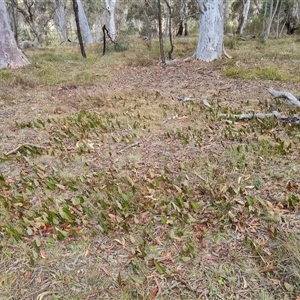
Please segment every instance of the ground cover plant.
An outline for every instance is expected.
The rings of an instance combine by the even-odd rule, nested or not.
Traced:
[[[298,67],[300,54],[298,38],[266,41],[227,41],[232,59],[224,59],[210,64],[184,58],[192,55],[197,41],[197,37],[175,40],[175,60],[165,67],[158,64],[158,47],[155,43],[150,47],[140,42],[139,48],[131,44],[122,52],[109,51],[103,58],[97,45],[87,48],[88,59],[82,59],[76,46],[48,47],[26,51],[33,65],[16,71],[0,70],[0,129],[1,134],[0,155],[0,299],[256,299],[300,299],[300,243],[299,126],[274,119],[236,120],[219,115],[253,112],[270,112],[277,110],[290,116],[299,112],[284,100],[273,100],[268,93],[269,86],[297,94],[300,81]],[[212,107],[202,104],[205,98]],[[179,100],[194,99],[188,102]]]

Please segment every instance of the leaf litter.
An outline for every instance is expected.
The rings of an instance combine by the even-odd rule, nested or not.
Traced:
[[[83,86],[65,90],[57,87],[38,87],[33,91],[26,89],[28,102],[9,103],[4,105],[0,124],[2,134],[0,175],[1,197],[1,271],[0,289],[4,299],[157,299],[189,298],[210,299],[229,298],[274,299],[299,297],[299,251],[291,258],[293,271],[288,274],[288,258],[284,252],[284,241],[288,241],[288,236],[298,233],[300,228],[299,209],[300,190],[297,181],[299,170],[299,136],[295,127],[269,120],[265,123],[258,120],[225,122],[217,116],[218,112],[250,111],[260,107],[264,109],[268,97],[265,81],[232,79],[224,78],[218,65],[190,61],[177,63],[169,67],[127,67],[117,71],[112,81],[101,85]],[[294,90],[293,83],[283,82],[280,89]],[[202,100],[183,103],[177,102],[179,97]],[[44,95],[37,100],[33,95],[41,93],[42,88]],[[25,93],[18,89],[19,98]]]

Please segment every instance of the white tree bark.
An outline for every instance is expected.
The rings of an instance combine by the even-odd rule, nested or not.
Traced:
[[[276,5],[273,13],[273,0],[271,0],[270,3],[270,9],[268,22],[266,30],[264,34],[264,40],[267,40],[269,37],[273,20],[277,11],[278,6],[280,1],[278,0],[277,0]]]
[[[99,42],[101,38],[101,31],[102,33],[101,26],[101,22],[100,15],[97,15],[94,27],[95,35],[95,42]]]
[[[279,7],[277,15],[276,26],[276,34],[275,36],[277,40],[280,36],[279,28],[280,22],[283,20],[280,18],[281,12],[282,2],[281,0]]]
[[[51,2],[55,10],[54,15],[54,22],[56,27],[58,31],[61,35],[63,39],[63,41],[67,41],[68,37],[67,36],[67,32],[65,16],[64,1],[62,0],[51,0]]]
[[[223,19],[224,24],[225,24],[228,12],[229,6],[231,2],[231,0],[226,0],[225,5]]]
[[[108,30],[111,38],[114,41],[116,37],[117,33],[116,31],[115,14],[116,4],[117,0],[105,0],[105,5],[107,13]]]
[[[198,44],[196,52],[196,58],[200,60],[207,61],[211,61],[222,57],[222,49],[224,32],[223,23],[223,0],[197,0],[200,8],[200,22],[199,37]]]
[[[264,35],[266,26],[266,20],[267,12],[268,0],[265,0],[263,6],[264,4],[264,11],[263,18],[263,22],[262,35]]]
[[[250,5],[250,0],[246,0],[246,3],[244,5],[243,12],[242,17],[243,15],[243,20],[240,30],[239,34],[242,35],[246,26],[247,20],[248,20],[248,16]]]
[[[92,35],[87,19],[83,6],[82,1],[80,0],[76,0],[78,5],[78,14],[80,26],[82,37],[85,43],[88,44],[93,43],[93,39]]]
[[[12,31],[10,25],[10,23],[5,1],[1,0],[0,3],[0,68],[15,68],[22,67],[26,65],[30,64],[30,62],[26,55],[22,53],[20,49],[18,48]]]

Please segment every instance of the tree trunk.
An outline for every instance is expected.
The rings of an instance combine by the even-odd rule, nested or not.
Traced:
[[[18,22],[17,9],[12,3],[8,3],[11,4],[7,6],[7,8],[9,16],[11,23],[11,28],[14,34],[15,39],[18,45]]]
[[[0,1],[0,68],[16,68],[25,66],[31,63],[30,62],[26,55],[22,53],[20,49],[18,49],[17,44],[10,26],[9,18],[7,10],[5,1]]]
[[[281,0],[277,15],[276,26],[276,38],[277,40],[280,36],[279,28],[280,22],[281,21],[280,18],[282,3],[282,2]]]
[[[84,58],[86,58],[86,55],[83,43],[83,41],[81,33],[80,21],[79,17],[78,4],[77,0],[73,0],[73,6],[75,17],[76,25],[77,29],[77,33],[78,39],[80,45],[81,53]]]
[[[158,21],[159,37],[160,53],[161,57],[161,61],[164,66],[166,64],[165,59],[164,49],[163,44],[163,40],[162,23],[161,5],[161,4],[160,0],[157,1],[158,9]]]
[[[116,32],[115,15],[116,4],[116,0],[105,0],[106,12],[107,10],[108,18],[107,20],[108,24],[108,28],[109,34],[112,40],[114,41],[116,37],[117,33]]]
[[[246,26],[247,21],[248,17],[249,10],[250,6],[250,0],[247,0],[245,4],[244,5],[242,16],[242,22],[239,32],[240,35],[242,35]]]
[[[231,0],[226,0],[224,11],[224,14],[223,18],[224,24],[225,24],[228,12],[229,7]]]
[[[171,47],[170,51],[168,53],[168,57],[171,61],[172,59],[172,55],[174,48],[172,37],[172,12],[171,7],[168,1],[169,0],[165,0],[166,6],[167,4],[167,9],[169,16],[168,28],[165,29],[167,30],[169,37],[169,39]]]
[[[62,0],[51,0],[53,6],[55,10],[54,15],[54,23],[56,28],[61,35],[62,37],[65,42],[68,40],[66,24],[65,17],[64,1]]]
[[[179,27],[177,32],[176,36],[182,36],[183,34],[183,28],[184,30],[183,25],[183,21],[180,21]]]
[[[188,31],[188,25],[187,21],[189,12],[188,3],[189,5],[190,0],[181,0],[180,15],[180,22],[178,31],[176,35],[178,36],[181,35],[179,36],[185,35],[183,36],[188,36],[189,32]]]
[[[81,30],[82,37],[85,43],[88,44],[93,43],[93,39],[89,25],[87,20],[86,15],[84,11],[83,5],[81,0],[75,0],[77,1],[78,9],[78,15],[80,27],[80,32]]]
[[[267,28],[264,35],[264,40],[267,40],[269,37],[273,20],[275,16],[280,0],[277,0],[274,12],[273,11],[273,0],[271,0],[270,5],[269,19],[268,20]]]
[[[266,20],[267,12],[268,0],[265,0],[264,3],[264,9],[263,20],[262,31],[262,35],[263,37],[266,29]]]
[[[297,26],[299,22],[298,6],[299,6],[297,1],[295,0],[293,2],[288,5],[286,10],[285,11],[287,15],[286,18],[285,25],[287,30],[287,34],[290,35],[294,34],[295,30],[299,29],[298,28]]]
[[[198,44],[196,52],[196,58],[200,60],[207,61],[211,61],[216,59],[221,58],[222,54],[223,38],[224,34],[223,23],[223,0],[198,0],[199,5],[200,9],[200,24],[199,37]]]

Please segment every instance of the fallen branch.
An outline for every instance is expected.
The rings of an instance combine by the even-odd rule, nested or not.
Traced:
[[[138,146],[142,143],[139,142],[138,142],[131,144],[123,148],[116,153],[120,153],[130,148]]]
[[[274,87],[270,87],[268,91],[272,95],[274,99],[279,98],[284,98],[289,100],[290,102],[298,107],[300,107],[300,103],[299,99],[298,99],[292,94],[288,92],[281,91],[277,91],[272,88]]]
[[[6,156],[8,156],[15,153],[19,151],[20,148],[24,147],[28,147],[37,148],[46,149],[46,147],[39,145],[37,145],[29,143],[23,143],[25,144],[21,144],[19,145],[15,148],[5,153]]]
[[[300,125],[300,117],[299,117],[296,115],[292,116],[292,117],[284,115],[276,111],[271,112],[273,113],[258,113],[238,114],[219,114],[219,117],[223,117],[237,119],[241,120],[244,119],[250,119],[254,118],[263,119],[272,117],[276,117],[279,120],[290,123],[296,125]]]
[[[178,97],[178,100],[181,102],[186,103],[184,102],[189,102],[197,100],[197,99],[192,97],[186,96],[184,97]]]
[[[273,113],[255,113],[231,114],[219,114],[220,117],[232,118],[237,119],[250,119],[255,118],[262,119],[276,116],[279,119],[284,119],[288,118],[287,116],[283,115],[276,111],[271,112]]]
[[[213,107],[211,106],[207,99],[203,99],[203,103],[206,107],[211,108]]]
[[[225,48],[223,44],[223,52],[225,56],[226,57],[230,59],[234,58],[233,57],[227,53],[226,49]]]

